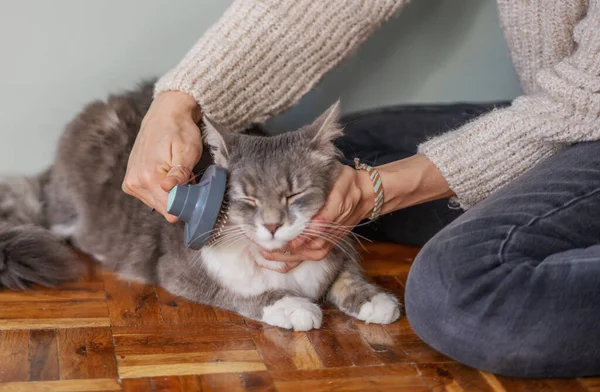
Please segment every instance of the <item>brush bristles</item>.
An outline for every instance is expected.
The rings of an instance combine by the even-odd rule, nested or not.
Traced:
[[[207,241],[206,246],[210,246],[214,244],[218,239],[221,236],[222,232],[226,225],[229,217],[229,204],[226,198],[222,202],[219,214],[216,221],[213,233],[210,239]]]

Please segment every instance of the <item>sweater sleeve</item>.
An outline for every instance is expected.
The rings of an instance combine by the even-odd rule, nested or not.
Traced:
[[[502,186],[512,181],[533,166],[566,146],[581,142],[600,140],[600,0],[591,0],[587,14],[575,27],[573,34],[576,49],[561,61],[536,73],[538,88],[535,93],[517,98],[509,107],[488,113],[456,130],[428,140],[419,146],[419,151],[427,156],[439,169],[448,182],[462,208],[468,209]]]
[[[253,123],[260,123],[292,106],[317,83],[326,73],[351,54],[369,35],[402,7],[409,0],[338,0],[334,1],[288,0],[235,0],[216,24],[205,33],[180,62],[156,83],[155,94],[169,90],[183,91],[194,97],[208,116],[232,130],[240,130]]]

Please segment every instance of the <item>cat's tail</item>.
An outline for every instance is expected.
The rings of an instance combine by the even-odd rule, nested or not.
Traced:
[[[12,178],[0,183],[0,288],[17,289],[24,289],[36,285],[53,287],[63,282],[73,280],[82,273],[82,266],[78,260],[77,256],[63,241],[46,227],[46,222],[44,202],[44,186],[50,176],[48,171],[38,176],[25,178]]]

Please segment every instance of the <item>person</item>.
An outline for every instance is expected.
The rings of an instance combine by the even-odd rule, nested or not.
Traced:
[[[354,115],[339,143],[345,154],[373,163],[382,180],[384,197],[380,218],[373,223],[379,236],[398,242],[425,240],[424,246],[409,271],[405,299],[406,315],[416,334],[435,349],[464,364],[497,374],[525,377],[568,377],[600,374],[600,70],[600,0],[563,0],[550,3],[544,0],[498,0],[502,26],[524,93],[506,106],[482,107],[417,109],[391,108]],[[177,65],[157,81],[154,99],[131,153],[123,189],[174,222],[166,212],[166,191],[187,180],[202,151],[199,123],[203,113],[235,132],[290,108],[328,72],[353,53],[369,35],[406,5],[406,0],[351,1],[235,0],[219,21],[208,30]],[[345,164],[326,204],[315,220],[349,228],[369,217],[374,205],[374,190],[365,172]],[[315,240],[264,256],[288,262],[291,267],[301,260],[323,258],[328,246]]]

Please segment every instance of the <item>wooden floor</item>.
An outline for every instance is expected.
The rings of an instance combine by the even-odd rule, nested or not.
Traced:
[[[522,380],[498,377],[463,366],[432,350],[414,335],[405,317],[390,326],[366,325],[326,306],[323,329],[302,333],[290,332],[244,319],[232,313],[183,301],[156,287],[119,281],[111,274],[92,267],[88,278],[57,290],[38,290],[31,292],[0,292],[0,391],[28,392],[43,391],[310,391],[516,391],[600,391],[600,379]],[[408,270],[417,250],[381,244],[370,245],[363,264],[372,279],[401,297]]]

